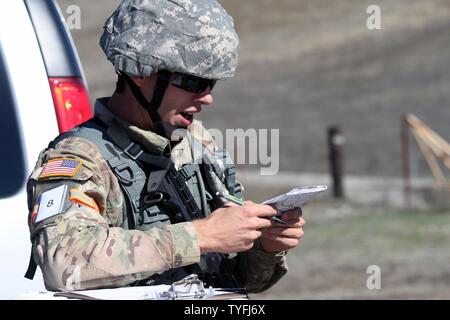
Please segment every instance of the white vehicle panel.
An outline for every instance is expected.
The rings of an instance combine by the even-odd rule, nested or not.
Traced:
[[[30,19],[23,1],[5,1],[1,3],[0,18],[0,38],[2,50],[9,70],[9,75],[18,107],[17,113],[22,125],[22,142],[24,146],[27,176],[34,166],[39,153],[58,133],[57,121],[45,67]],[[41,274],[39,268],[33,281],[23,278],[28,264],[31,246],[27,221],[28,211],[24,184],[21,192],[12,197],[5,199],[0,199],[0,213],[2,217],[0,227],[0,255],[2,262],[0,277],[0,299],[12,298],[25,292],[38,291],[44,288]]]

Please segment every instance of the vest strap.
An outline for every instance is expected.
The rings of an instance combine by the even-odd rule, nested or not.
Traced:
[[[28,279],[33,280],[34,277],[37,269],[37,265],[33,258],[32,252],[31,251],[30,257],[29,264],[25,275],[23,276]]]

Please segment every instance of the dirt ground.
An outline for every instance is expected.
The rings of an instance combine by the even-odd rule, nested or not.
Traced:
[[[288,254],[289,273],[276,285],[264,293],[251,296],[256,299],[438,299],[450,299],[450,272],[448,268],[450,257],[448,247],[450,243],[450,212],[380,212],[354,208],[350,208],[344,204],[322,204],[304,208],[304,214],[307,221],[304,237],[299,247]],[[373,273],[369,266],[380,267],[380,289],[369,289],[366,282],[373,283],[369,278]],[[326,218],[323,213],[331,210],[341,210],[354,212],[343,217]]]

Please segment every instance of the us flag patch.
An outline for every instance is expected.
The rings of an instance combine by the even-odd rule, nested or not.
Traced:
[[[55,177],[59,176],[64,177],[73,177],[77,172],[81,166],[82,162],[81,160],[75,160],[67,158],[61,158],[55,159],[50,160],[46,163],[44,168],[39,177],[39,179],[50,177]]]

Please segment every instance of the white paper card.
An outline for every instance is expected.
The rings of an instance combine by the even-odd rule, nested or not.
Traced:
[[[50,217],[63,212],[63,207],[67,193],[67,185],[62,185],[62,186],[52,189],[41,194],[40,199],[39,205],[38,214],[36,218],[36,223]]]
[[[278,211],[282,212],[290,210],[301,207],[304,204],[319,193],[327,190],[327,185],[320,185],[322,186],[301,187],[293,189],[287,193],[270,199],[263,202],[262,204],[269,204],[274,206]]]

